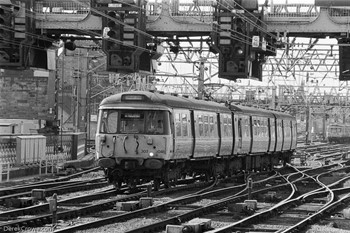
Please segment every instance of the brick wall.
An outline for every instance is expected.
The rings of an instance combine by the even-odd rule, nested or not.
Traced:
[[[41,119],[45,120],[53,118],[53,114],[49,114],[49,108],[53,107],[54,93],[54,88],[52,80],[50,80],[55,78],[47,71],[19,70],[4,70],[0,74],[0,119]]]

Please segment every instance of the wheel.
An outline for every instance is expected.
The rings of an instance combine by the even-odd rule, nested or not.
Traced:
[[[154,185],[153,183],[154,187],[154,190],[157,191],[160,189],[160,181],[161,183],[160,178],[155,178],[154,181]]]
[[[122,181],[120,180],[113,182],[113,185],[116,190],[116,191],[120,191],[122,186]]]
[[[128,187],[130,188],[131,192],[135,191],[137,189],[136,185],[137,187],[137,180],[135,179],[130,179],[128,183]]]

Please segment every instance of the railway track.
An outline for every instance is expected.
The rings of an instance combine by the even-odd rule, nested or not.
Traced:
[[[128,195],[124,195],[121,197],[113,197],[108,200],[106,198],[118,195],[114,188],[111,188],[97,193],[89,194],[58,201],[58,207],[63,207],[57,214],[58,219],[62,219],[67,220],[110,209],[113,209],[117,202],[123,202],[141,199],[139,198],[147,196],[147,191],[141,191],[137,193]],[[45,203],[40,205],[21,209],[4,212],[0,214],[1,219],[11,221],[0,223],[0,229],[14,229],[17,227],[39,227],[52,223],[52,214],[48,213],[49,208],[49,204]],[[160,191],[154,192],[154,195],[163,195],[172,192],[176,192],[187,189],[197,189],[205,185],[205,187],[209,184],[205,182],[192,184],[187,184],[189,181],[183,181],[184,185]],[[90,201],[102,200],[97,203],[91,204],[81,204]],[[38,215],[39,212],[41,216],[23,216],[26,215]],[[65,210],[63,209],[69,205],[70,210]]]
[[[0,195],[0,204],[9,208],[13,207],[16,208],[23,207],[31,205],[35,202],[45,200],[45,198],[51,196],[55,193],[58,195],[63,195],[69,193],[88,190],[102,188],[109,185],[107,181],[102,177],[94,178],[88,178],[80,180],[70,180],[91,172],[97,171],[97,169],[95,168],[66,177],[62,177],[58,179],[48,180],[41,182],[36,182],[32,184],[20,185],[8,188],[2,188],[0,192],[4,195]],[[34,191],[40,192],[39,196],[34,194]]]
[[[247,194],[246,185],[242,185],[240,190],[236,190],[235,193],[224,198],[222,196],[225,190],[221,189],[200,194],[194,194],[180,199],[180,198],[163,204],[152,207],[118,215],[119,216],[111,216],[95,221],[63,229],[56,230],[56,232],[72,232],[89,228],[93,228],[111,223],[114,223],[131,219],[140,218],[144,219],[145,217],[150,215],[154,218],[162,218],[158,216],[168,216],[163,213],[170,209],[179,208],[185,208],[194,209],[182,214],[176,215],[151,224],[126,231],[119,231],[122,232],[156,232],[162,230],[164,230],[167,225],[172,224],[178,225],[196,217],[201,217],[217,211],[221,209],[226,208],[228,204],[240,202],[247,198]],[[286,200],[280,202],[282,203],[287,202],[287,197],[291,198],[295,195],[293,189],[294,183],[299,182],[301,187],[305,186],[303,180],[310,179],[309,175],[305,174],[306,178],[300,177],[296,177],[294,181],[288,183],[287,177],[284,184],[276,181],[277,185],[265,188],[267,184],[272,185],[268,182],[255,182],[253,186],[259,189],[251,193],[254,195],[261,195],[266,192],[279,190],[283,187],[289,187],[291,193],[285,194]],[[218,200],[213,203],[203,206],[195,205],[200,201],[213,195]],[[274,177],[267,180],[275,179],[278,180],[283,177]],[[305,195],[311,191],[304,190],[303,195]],[[310,190],[317,190],[319,186],[316,188],[312,188],[308,186]],[[291,202],[291,206],[296,204]],[[230,187],[234,189],[239,187]],[[229,193],[233,193],[232,189]],[[231,189],[227,188],[226,191]]]
[[[233,232],[237,231],[244,232],[254,231],[259,232],[299,232],[309,224],[321,218],[325,215],[350,202],[350,187],[336,188],[331,188],[350,179],[350,174],[329,185],[328,186],[319,181],[319,177],[331,172],[331,171],[320,175],[314,180],[323,187],[283,201],[269,209],[255,214],[239,221],[224,227],[207,232],[212,233],[216,233]],[[337,197],[344,192],[347,194],[340,198]],[[349,167],[340,169],[348,171]]]
[[[196,217],[210,217],[215,222],[215,217],[224,218],[229,215],[232,223],[232,213],[227,212],[228,206],[244,202],[250,194],[258,201],[272,193],[278,193],[273,196],[277,197],[278,203],[271,202],[268,206],[258,206],[259,211],[253,212],[249,211],[244,214],[251,215],[246,218],[237,220],[243,225],[224,226],[232,230],[226,230],[218,223],[211,232],[228,232],[234,230],[240,231],[252,229],[254,225],[249,227],[249,221],[258,222],[252,216],[274,222],[273,218],[279,219],[278,213],[290,211],[291,213],[299,211],[307,213],[303,218],[307,218],[311,213],[301,209],[313,206],[313,212],[318,212],[317,207],[320,210],[327,209],[327,213],[336,209],[349,199],[346,186],[342,188],[338,187],[342,181],[339,176],[346,176],[350,169],[342,163],[338,163],[316,168],[300,170],[292,166],[281,169],[281,175],[268,177],[266,181],[253,181],[254,189],[249,191],[246,184],[223,188],[218,185],[216,190],[211,190],[213,186],[203,189],[202,185],[197,184],[193,187],[189,184],[178,187],[151,193],[154,197],[161,198],[162,196],[169,197],[182,190],[186,192],[185,196],[179,196],[169,201],[145,208],[127,212],[119,212],[115,210],[116,203],[132,201],[136,201],[150,194],[142,189],[139,193],[114,197],[117,194],[113,188],[108,188],[93,194],[82,195],[78,197],[63,199],[58,201],[59,208],[58,217],[62,222],[56,226],[55,232],[70,232],[103,226],[108,224],[148,218],[163,219],[159,221],[152,221],[141,226],[134,225],[134,229],[128,229],[124,232],[155,232],[163,230],[168,224],[181,225]],[[0,224],[0,229],[22,226],[33,227],[39,227],[51,225],[52,221],[52,214],[48,213],[48,203],[44,204],[0,213],[0,220],[9,220]],[[335,205],[335,200],[327,202],[330,192],[334,192],[333,196],[345,200]],[[285,224],[284,229],[291,228],[290,232],[303,226],[301,222],[299,226]],[[85,223],[82,216],[92,216],[99,218]],[[186,213],[168,215],[163,213],[170,211],[175,212],[179,210]],[[200,189],[200,191],[188,194],[190,189]],[[340,192],[345,193],[342,197],[335,196]],[[264,222],[255,225],[264,226]],[[16,187],[20,190],[25,187]],[[253,180],[259,178],[252,176]],[[314,221],[315,217],[308,221]],[[318,206],[314,205],[317,200]],[[274,229],[265,228],[269,231]],[[62,181],[57,181],[56,185]],[[74,185],[72,181],[67,181]],[[96,202],[91,204],[86,202]],[[35,215],[34,217],[25,215]],[[206,203],[208,199],[212,200]],[[106,210],[110,211],[104,214]]]
[[[33,189],[43,189],[57,186],[58,185],[70,184],[76,181],[70,181],[70,180],[81,176],[88,173],[93,172],[100,170],[101,169],[97,167],[95,168],[89,169],[84,171],[73,174],[68,176],[56,178],[57,179],[48,179],[43,181],[31,183],[29,184],[24,184],[12,186],[10,187],[0,188],[0,196],[8,195],[18,193],[29,191]]]
[[[109,217],[74,226],[69,227],[64,229],[58,229],[54,232],[73,232],[77,230],[85,229],[105,225],[109,223],[113,223],[127,220],[136,218],[142,216],[148,216],[157,213],[160,215],[164,215],[164,213],[170,209],[178,208],[180,206],[187,205],[191,206],[191,203],[199,201],[204,198],[212,197],[216,199],[220,199],[222,195],[228,195],[234,192],[234,195],[238,195],[241,193],[247,193],[246,186],[245,184],[237,186],[219,189],[220,190],[207,191],[203,193],[206,190],[202,190],[195,193],[179,197],[174,200],[146,208],[113,216],[109,216]],[[160,224],[165,225],[172,221],[178,222],[178,216],[166,221]],[[264,186],[268,181],[264,180],[255,183],[260,186]],[[187,219],[183,215],[180,219]],[[230,199],[225,200],[224,202],[230,202]],[[241,198],[247,194],[242,194]],[[217,208],[223,204],[218,204]],[[147,232],[153,232],[152,229]],[[270,178],[266,180],[271,180]],[[207,207],[210,209],[211,207]]]

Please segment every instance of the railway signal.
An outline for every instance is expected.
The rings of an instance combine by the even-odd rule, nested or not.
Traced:
[[[348,39],[342,39],[337,42],[343,44],[343,46],[339,46],[339,80],[342,81],[349,81],[350,79],[350,40]]]

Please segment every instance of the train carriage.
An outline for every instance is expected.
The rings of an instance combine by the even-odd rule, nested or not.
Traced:
[[[294,118],[287,114],[279,112],[275,112],[274,115],[276,115],[277,123],[278,121],[277,138],[277,142],[278,146],[275,150],[282,151],[288,151],[296,148],[296,139],[295,141],[296,135],[296,123]]]
[[[350,143],[350,126],[345,124],[341,124],[337,123],[339,124],[333,124],[329,125],[327,131],[328,136],[328,141],[331,143]]]
[[[274,134],[271,134],[269,126],[269,120],[276,118],[272,113],[268,111],[263,109],[253,108],[242,106],[233,105],[229,106],[230,109],[236,117],[238,123],[234,125],[239,129],[237,130],[238,134],[236,138],[240,142],[237,145],[237,149],[236,153],[239,154],[255,153],[259,153],[263,154],[268,152],[270,148],[271,141],[274,142],[275,140]],[[240,143],[242,141],[242,147]],[[244,123],[239,123],[240,122],[246,122]],[[240,141],[241,136],[242,134],[242,138]]]
[[[151,92],[138,91],[115,94],[103,100],[100,105],[96,139],[96,155],[110,182],[119,187],[123,181],[132,186],[141,181],[153,180],[159,185],[161,181],[168,186],[170,181],[175,181],[182,176],[192,174],[205,174],[209,176],[226,175],[245,170],[262,169],[276,165],[281,158],[287,161],[293,151],[292,144],[294,135],[292,129],[294,118],[289,115],[260,109],[233,105],[227,106],[218,103]]]

